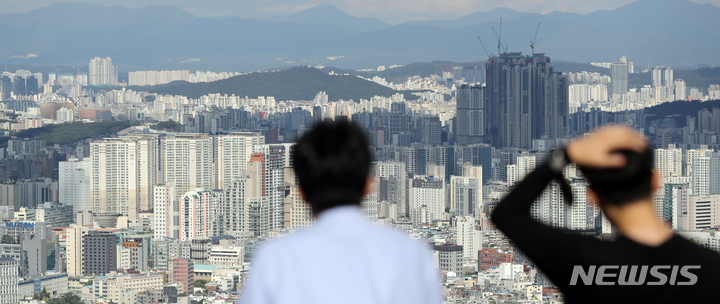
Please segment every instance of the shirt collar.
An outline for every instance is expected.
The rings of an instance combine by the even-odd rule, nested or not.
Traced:
[[[318,216],[316,222],[319,225],[323,225],[327,223],[339,225],[345,225],[345,223],[351,224],[349,223],[365,222],[360,206],[354,205],[343,205],[324,210]]]

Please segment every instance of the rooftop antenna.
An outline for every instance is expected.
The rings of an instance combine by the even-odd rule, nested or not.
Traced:
[[[532,55],[536,54],[535,53],[534,50],[535,44],[539,30],[540,26],[541,23],[539,21],[538,25],[534,39],[531,42],[530,46],[532,51]]]
[[[488,57],[488,59],[491,59],[492,58],[492,54],[488,53],[488,52],[485,46],[484,45],[484,44],[479,36],[476,37],[479,39],[482,46]]]

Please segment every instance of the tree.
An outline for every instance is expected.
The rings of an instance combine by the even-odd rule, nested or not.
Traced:
[[[38,300],[47,300],[50,296],[45,287],[43,287],[42,291],[38,294],[34,294],[33,297],[33,299]]]
[[[168,120],[168,121],[159,122],[151,127],[152,129],[159,130],[179,132],[181,131],[182,125],[172,120]]]
[[[47,304],[81,304],[83,303],[80,297],[72,293],[67,293],[62,297],[54,299],[47,300]]]
[[[204,280],[195,280],[194,285],[194,287],[205,288],[205,286],[208,281]]]
[[[12,236],[5,234],[0,239],[0,243],[5,244],[17,244],[16,240]]]

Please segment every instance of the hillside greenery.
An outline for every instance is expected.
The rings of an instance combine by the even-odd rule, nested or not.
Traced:
[[[69,294],[66,294],[62,297],[53,299],[49,299],[46,304],[81,304],[83,303],[81,299],[78,295],[71,293],[67,293]]]
[[[254,73],[237,76],[213,82],[201,83],[175,82],[163,85],[142,88],[153,93],[172,95],[182,95],[191,98],[197,98],[207,94],[217,93],[254,98],[261,96],[272,96],[278,101],[291,100],[313,100],[317,93],[321,91],[326,92],[330,101],[336,101],[341,99],[358,101],[362,99],[369,99],[374,96],[391,96],[397,93],[403,93],[406,99],[418,99],[408,91],[399,91],[350,75],[331,75],[318,69],[306,67],[295,67],[290,69],[274,72]]]
[[[687,115],[697,117],[699,111],[703,109],[707,109],[711,112],[713,108],[720,108],[720,100],[714,100],[703,102],[695,100],[696,101],[676,101],[662,104],[649,108],[644,111],[653,116],[648,119],[658,119],[675,116],[676,117],[680,117],[684,119]]]
[[[163,131],[176,132],[180,132],[182,127],[182,125],[181,124],[171,120],[167,121],[158,122],[157,124],[150,126],[151,129]]]
[[[138,125],[138,123],[132,123],[125,121],[113,121],[111,122],[98,122],[88,123],[78,122],[48,125],[38,128],[29,129],[18,132],[13,135],[19,138],[28,138],[39,137],[45,139],[48,144],[59,144],[63,145],[72,143],[89,138],[106,134],[112,134],[131,126]]]

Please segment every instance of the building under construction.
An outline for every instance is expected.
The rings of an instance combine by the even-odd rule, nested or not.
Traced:
[[[484,120],[486,141],[497,148],[509,147],[527,149],[532,148],[532,139],[548,139],[563,138],[568,135],[568,81],[560,72],[554,72],[550,58],[541,53],[537,53],[530,56],[524,56],[519,52],[504,52],[497,56],[493,56],[488,60],[486,68],[486,76]]]

